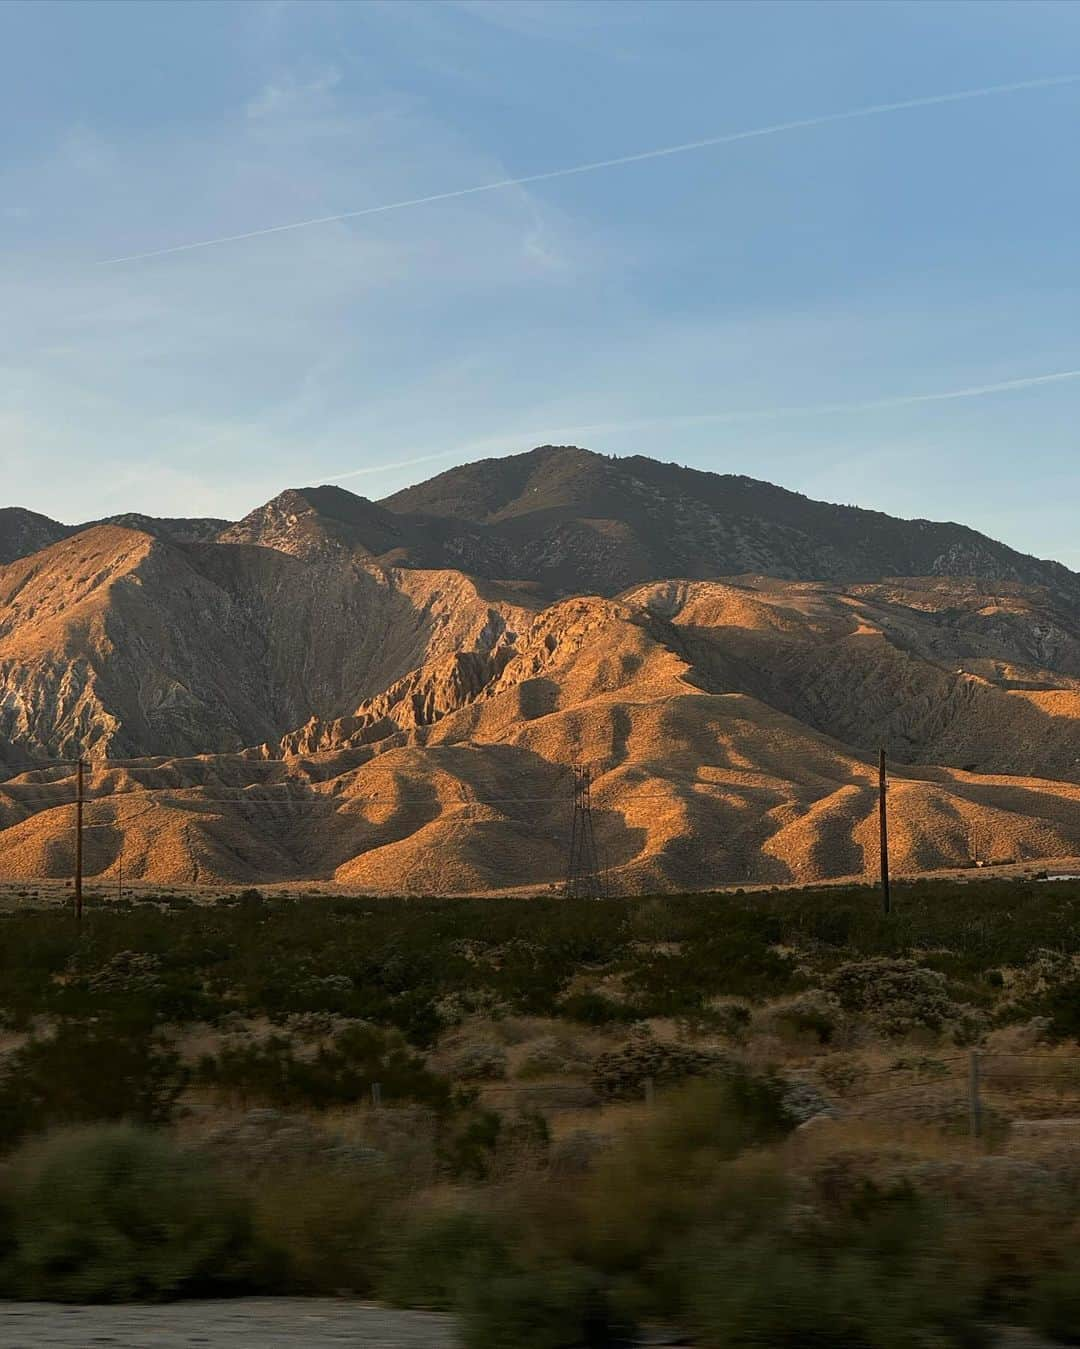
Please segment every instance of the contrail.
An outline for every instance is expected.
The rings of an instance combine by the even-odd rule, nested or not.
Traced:
[[[549,428],[543,432],[517,433],[498,438],[525,442],[545,440],[572,434],[627,431],[651,427],[780,419],[784,417],[821,415],[837,412],[852,412],[973,398],[1054,383],[1080,379],[1080,369],[1076,369],[930,393],[900,395],[878,399],[783,407],[739,412],[723,412],[660,417]],[[476,451],[477,445],[450,449],[407,460],[399,460],[329,475],[319,481],[330,482],[419,465]]]
[[[1076,369],[932,393],[900,395],[877,399],[782,407],[739,412],[724,412],[682,415],[557,428],[547,434],[634,430],[651,426],[771,420],[797,415],[818,415],[836,412],[853,412],[971,398],[1080,378],[1080,369]]]
[[[718,146],[841,122],[877,116],[889,113],[1077,83],[1080,79],[1080,73],[990,86],[905,100],[869,105],[856,109],[804,118],[518,177],[406,199],[384,204],[245,231],[102,260],[101,265],[113,265],[211,247],[296,230],[522,186],[663,158]]]

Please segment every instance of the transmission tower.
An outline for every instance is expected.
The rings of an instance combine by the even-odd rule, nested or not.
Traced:
[[[601,865],[593,827],[591,800],[591,769],[587,766],[574,766],[573,804],[565,894],[567,898],[605,898],[607,894],[606,875]]]

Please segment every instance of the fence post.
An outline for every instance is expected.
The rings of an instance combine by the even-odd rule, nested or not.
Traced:
[[[982,1132],[982,1117],[980,1087],[981,1083],[981,1075],[980,1054],[977,1049],[973,1049],[970,1054],[969,1087],[970,1132],[972,1139],[980,1139]]]
[[[381,1107],[382,1100],[381,1083],[375,1081],[371,1086],[371,1094],[373,1107],[377,1110]]]
[[[655,1085],[653,1077],[649,1076],[644,1079],[644,1096],[646,1105],[650,1107],[654,1105],[655,1099]]]

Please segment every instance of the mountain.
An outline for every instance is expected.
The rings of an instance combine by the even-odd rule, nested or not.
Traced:
[[[274,549],[306,560],[326,560],[353,553],[371,557],[388,555],[401,548],[415,547],[416,540],[410,538],[407,523],[369,500],[333,486],[287,490],[219,533],[218,542],[257,545]]]
[[[372,571],[347,559],[315,565],[266,548],[180,543],[105,524],[72,536],[0,570],[0,741],[9,757],[67,756],[79,751],[99,756],[218,753],[276,738],[312,715],[337,716],[439,654],[495,642],[521,611],[491,598],[461,573]]]
[[[901,876],[939,867],[1075,855],[1080,849],[1080,686],[1077,633],[1064,630],[1046,646],[1041,595],[940,581],[870,589],[783,583],[664,583],[619,601],[584,596],[523,616],[521,628],[468,658],[440,654],[345,717],[315,723],[258,753],[96,763],[90,777],[86,863],[92,875],[143,878],[170,884],[312,881],[368,892],[447,893],[555,886],[563,879],[573,763],[591,765],[596,835],[617,890],[643,892],[731,883],[807,882],[873,870],[877,857],[876,754],[821,730],[867,708],[866,740],[883,731],[958,762],[893,762],[890,796],[895,868]],[[6,875],[71,874],[70,770],[50,767],[0,785],[0,837]],[[771,654],[782,669],[776,687],[788,698],[799,696],[798,669],[810,670],[800,718],[764,699],[774,688],[759,667]],[[1003,764],[1052,748],[1072,780],[1004,771]],[[963,652],[972,672],[949,669]],[[827,652],[841,650],[830,678]],[[959,761],[980,757],[976,772]]]
[[[331,486],[288,491],[220,535],[224,541],[256,543],[301,556],[327,556],[350,552],[400,566],[459,569],[482,578],[524,584],[549,599],[568,594],[593,593],[611,596],[642,582],[671,577],[706,579],[750,573],[799,580],[869,581],[891,576],[962,575],[1041,586],[1080,604],[1080,578],[1060,564],[1031,558],[962,525],[897,519],[879,512],[823,503],[752,478],[703,472],[640,457],[610,458],[577,448],[546,446],[521,454],[458,467],[376,503]]]
[[[0,508],[0,565],[16,560],[46,547],[64,537],[70,532],[69,527],[47,517],[20,507]]]
[[[226,520],[212,517],[174,518],[153,517],[138,513],[130,512],[114,515],[73,527],[70,532],[77,533],[103,525],[114,525],[148,534],[153,537],[182,543],[213,542],[229,524]]]
[[[135,513],[125,513],[78,525],[66,525],[43,515],[18,507],[0,508],[0,566],[28,556],[72,535],[105,524],[114,524],[178,542],[209,541],[215,539],[230,522],[212,518],[158,518]]]
[[[469,524],[496,554],[502,574],[523,574],[552,590],[611,594],[639,581],[672,576],[703,578],[752,573],[795,579],[872,580],[888,576],[966,575],[1044,585],[1080,598],[1080,579],[1059,564],[1032,559],[961,525],[895,519],[879,512],[823,503],[752,478],[703,472],[636,456],[612,459],[573,447],[548,446],[520,455],[463,466],[389,497],[382,505],[395,512]],[[485,547],[479,546],[476,559],[482,563]],[[471,568],[485,575],[483,564]]]
[[[905,520],[815,501],[748,478],[712,475],[638,458],[615,460],[564,446],[458,468],[377,503],[332,486],[288,490],[235,523],[137,516],[73,528],[14,508],[0,514],[0,545],[20,556],[0,567],[0,779],[0,876],[68,876],[71,871],[72,756],[91,757],[87,871],[176,884],[305,881],[383,892],[533,889],[559,884],[564,863],[573,765],[591,766],[597,835],[618,889],[702,888],[724,882],[805,882],[874,870],[877,853],[876,753],[889,752],[895,868],[904,871],[1080,854],[1080,577],[957,525]]]

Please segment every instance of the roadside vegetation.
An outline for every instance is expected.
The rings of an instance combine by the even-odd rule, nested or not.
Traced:
[[[157,1299],[254,1291],[345,1292],[458,1313],[468,1347],[542,1349],[628,1344],[642,1323],[683,1326],[703,1349],[760,1345],[908,1349],[986,1344],[995,1324],[1027,1325],[1060,1342],[1080,1342],[1080,882],[900,886],[889,918],[870,889],[583,901],[292,899],[247,892],[199,905],[182,895],[89,904],[80,932],[69,912],[28,907],[0,917],[0,1294],[66,1300]],[[971,1115],[971,1051],[981,1073],[977,1125]]]

